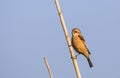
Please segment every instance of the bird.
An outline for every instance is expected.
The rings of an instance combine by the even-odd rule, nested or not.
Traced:
[[[86,41],[85,41],[84,37],[83,37],[81,32],[79,28],[73,28],[72,31],[72,37],[71,42],[74,49],[78,54],[77,56],[76,54],[76,57],[80,54],[84,55],[86,58],[88,62],[90,68],[94,67],[93,66],[93,65],[90,58],[90,54],[91,54],[88,48],[87,47]]]

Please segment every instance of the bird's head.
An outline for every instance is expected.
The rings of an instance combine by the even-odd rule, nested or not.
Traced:
[[[76,28],[73,28],[72,31],[72,36],[76,36],[81,35],[80,29]]]

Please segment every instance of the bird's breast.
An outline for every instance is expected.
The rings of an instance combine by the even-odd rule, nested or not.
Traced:
[[[80,40],[80,38],[76,36],[75,38],[74,36],[72,42],[74,47],[80,49],[82,49],[84,46],[82,40]]]

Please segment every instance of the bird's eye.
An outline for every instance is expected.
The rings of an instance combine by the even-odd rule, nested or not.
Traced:
[[[76,33],[77,33],[77,31],[73,31]]]

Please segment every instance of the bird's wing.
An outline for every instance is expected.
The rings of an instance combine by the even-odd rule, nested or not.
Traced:
[[[79,38],[85,42],[85,40],[83,36],[82,35],[78,35]]]
[[[84,45],[86,48],[89,54],[91,54],[88,48],[87,49],[87,45],[83,36],[81,35],[77,36],[81,39],[79,40],[82,40]]]

